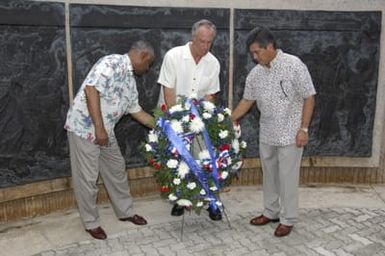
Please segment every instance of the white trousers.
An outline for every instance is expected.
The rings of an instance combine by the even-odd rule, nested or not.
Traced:
[[[116,139],[112,139],[108,147],[99,146],[80,137],[71,132],[68,132],[72,175],[74,191],[82,222],[86,229],[92,229],[100,226],[100,220],[98,210],[96,205],[98,189],[97,184],[97,180],[100,173],[109,196],[115,215],[119,218],[129,217],[133,215],[132,206],[133,201],[129,189],[125,161],[121,153],[118,145]]]
[[[275,219],[280,218],[280,223],[289,226],[294,225],[298,220],[298,196],[299,174],[303,148],[298,148],[295,144],[286,146],[273,146],[260,143],[260,156],[263,173],[263,181],[264,215],[271,219]]]

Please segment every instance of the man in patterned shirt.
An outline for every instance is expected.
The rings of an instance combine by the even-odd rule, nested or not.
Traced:
[[[132,198],[129,191],[125,162],[117,143],[114,132],[115,125],[124,114],[131,114],[134,119],[150,128],[155,123],[152,116],[143,111],[138,102],[138,94],[134,74],[141,75],[147,72],[154,59],[154,49],[150,44],[144,41],[138,41],[132,45],[128,53],[123,55],[114,54],[103,57],[95,64],[89,72],[74,100],[68,112],[65,127],[69,138],[71,166],[74,190],[81,218],[87,232],[96,239],[106,239],[107,235],[101,227],[96,204],[98,187],[96,183],[100,171],[116,216],[122,221],[129,221],[137,225],[143,225],[147,223],[144,218],[133,213],[132,204]]]
[[[298,190],[300,165],[304,146],[308,143],[308,129],[313,112],[315,91],[311,77],[305,64],[297,57],[283,52],[276,48],[276,42],[272,34],[268,29],[258,27],[250,32],[246,43],[252,56],[258,64],[251,70],[247,77],[243,98],[232,113],[232,120],[236,121],[249,111],[255,101],[260,112],[260,142],[259,146],[263,175],[264,210],[262,215],[254,218],[249,223],[253,225],[264,225],[270,222],[280,222],[275,231],[274,235],[280,237],[288,235],[298,220]]]

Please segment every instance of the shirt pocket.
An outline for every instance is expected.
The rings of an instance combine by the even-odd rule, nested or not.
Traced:
[[[209,91],[211,87],[213,82],[211,78],[207,76],[203,76],[200,81],[198,88],[199,92],[200,95],[205,96]]]
[[[279,89],[278,87],[279,92],[279,96],[280,100],[285,101],[292,101],[292,100],[294,96],[294,90],[292,82],[289,80],[287,80],[283,79],[279,81]]]

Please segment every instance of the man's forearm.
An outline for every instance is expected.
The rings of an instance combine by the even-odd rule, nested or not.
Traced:
[[[232,121],[236,121],[239,119],[248,112],[250,108],[251,108],[255,101],[248,100],[242,99],[238,104],[234,110],[233,111],[231,117]]]
[[[84,90],[85,90],[85,94],[87,99],[87,104],[88,110],[94,125],[96,129],[99,128],[104,128],[104,125],[101,112],[100,105],[100,99],[99,92],[92,86],[86,86]]]
[[[313,113],[315,102],[314,96],[309,96],[311,97],[306,98],[304,102],[302,114],[301,128],[308,128],[310,124],[310,123]]]
[[[150,128],[154,128],[155,122],[154,117],[144,111],[139,111],[141,112],[133,113],[131,115],[132,117],[139,122],[144,125]]]
[[[164,95],[164,99],[167,106],[170,107],[174,106],[176,104],[176,100],[175,91],[173,88],[169,88],[165,86],[162,86],[163,91]]]

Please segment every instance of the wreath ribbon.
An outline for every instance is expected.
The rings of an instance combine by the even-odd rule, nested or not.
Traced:
[[[207,199],[208,197],[210,207],[215,211],[218,207],[216,203],[218,200],[215,195],[210,189],[209,186],[208,181],[202,169],[197,163],[187,148],[182,138],[178,136],[171,126],[170,121],[163,118],[159,118],[157,124],[162,130],[168,138],[171,143],[176,149],[182,158],[187,164],[199,183],[206,193]],[[203,128],[202,133],[210,156],[213,168],[211,174],[213,178],[215,184],[218,190],[220,189],[219,185],[215,154],[206,128]],[[199,117],[199,113],[196,108],[194,104],[190,104],[191,106],[191,112],[197,117]]]

